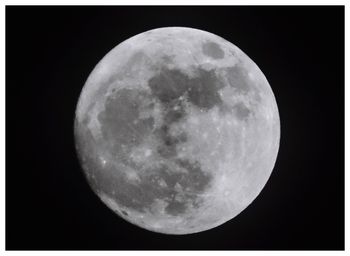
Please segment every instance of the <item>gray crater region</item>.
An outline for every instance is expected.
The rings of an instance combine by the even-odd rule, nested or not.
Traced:
[[[211,33],[191,28],[170,27],[151,30],[137,35],[123,42],[110,51],[98,64],[88,78],[81,93],[76,111],[75,128],[76,147],[86,178],[92,189],[109,208],[125,220],[147,230],[169,234],[184,234],[200,232],[216,227],[232,219],[246,208],[257,196],[265,185],[273,169],[279,148],[280,128],[278,109],[273,93],[266,78],[254,62],[235,45]]]

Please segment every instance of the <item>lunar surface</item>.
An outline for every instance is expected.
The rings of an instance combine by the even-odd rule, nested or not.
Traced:
[[[236,46],[222,38],[211,33],[195,29],[179,27],[170,27],[151,30],[137,35],[116,46],[99,62],[88,78],[81,93],[76,111],[75,128],[76,148],[87,180],[93,190],[108,207],[125,220],[145,229],[166,234],[186,234],[204,231],[225,223],[243,211],[258,195],[266,183],[273,169],[279,148],[280,126],[277,104],[267,79],[254,62]]]

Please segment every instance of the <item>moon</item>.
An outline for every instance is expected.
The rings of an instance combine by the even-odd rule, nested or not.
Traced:
[[[125,220],[147,230],[168,234],[189,234],[212,229],[232,219],[245,209],[258,195],[266,184],[274,166],[279,148],[280,132],[280,123],[278,109],[273,92],[265,76],[255,63],[235,45],[217,35],[197,29],[181,27],[167,27],[151,30],[134,36],[116,46],[100,61],[89,76],[81,92],[76,111],[74,130],[77,153],[86,178],[92,189],[108,207]]]

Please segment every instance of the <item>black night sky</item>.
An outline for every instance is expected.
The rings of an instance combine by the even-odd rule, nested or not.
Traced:
[[[310,250],[342,250],[344,246],[344,6],[306,7],[243,7],[228,6],[218,7],[45,7],[22,7],[6,6],[6,250],[76,250],[159,250],[207,250]],[[200,233],[180,236],[166,235],[151,232],[132,225],[117,216],[102,203],[89,187],[81,171],[75,152],[73,130],[74,112],[79,95],[87,77],[97,63],[110,49],[133,35],[155,28],[167,26],[183,26],[201,29],[214,33],[234,43],[256,62],[269,81],[278,103],[281,122],[281,135],[280,150],[274,170],[266,186],[254,202],[234,219],[219,227]]]

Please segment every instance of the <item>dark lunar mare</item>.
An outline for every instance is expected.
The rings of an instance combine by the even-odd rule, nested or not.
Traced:
[[[204,54],[214,59],[220,59],[224,58],[225,54],[223,50],[221,49],[220,45],[214,42],[208,41],[202,44],[202,50],[203,54]]]
[[[158,129],[155,132],[163,143],[158,146],[158,151],[159,155],[166,159],[174,162],[181,168],[185,169],[187,173],[181,173],[175,172],[164,166],[154,172],[155,177],[162,178],[166,183],[172,194],[168,195],[158,194],[158,197],[166,201],[168,205],[165,210],[168,214],[175,215],[180,214],[186,211],[189,203],[194,207],[200,207],[200,201],[198,195],[204,191],[209,186],[211,178],[209,174],[204,173],[198,162],[192,163],[186,159],[178,159],[177,155],[176,146],[180,143],[186,142],[187,138],[186,133],[182,133],[176,136],[170,135],[169,130],[172,124],[182,121],[186,117],[185,104],[186,100],[200,109],[207,111],[216,106],[222,107],[223,103],[219,94],[219,90],[225,85],[216,76],[214,71],[207,71],[203,69],[197,69],[196,77],[192,78],[185,74],[181,70],[164,68],[157,74],[148,80],[148,84],[153,94],[162,104],[164,111],[163,125]],[[186,191],[180,201],[176,196],[176,185]]]
[[[122,89],[108,98],[105,103],[105,110],[98,114],[98,118],[100,122],[103,136],[108,145],[108,150],[115,155],[128,153],[127,151],[131,146],[140,144],[143,140],[144,136],[152,131],[154,123],[154,119],[152,117],[144,119],[139,119],[140,106],[140,102],[142,102],[145,97],[150,97],[144,92],[139,90],[127,89]]]
[[[221,106],[223,103],[218,92],[224,85],[215,75],[215,71],[197,70],[197,77],[191,78],[179,70],[163,68],[161,72],[150,79],[148,84],[151,90],[151,94],[141,90],[127,88],[119,90],[108,97],[105,103],[105,109],[98,116],[101,125],[102,139],[96,142],[86,126],[80,129],[81,134],[77,136],[79,148],[83,148],[84,162],[88,180],[92,187],[98,192],[103,192],[118,203],[121,207],[141,212],[152,210],[151,206],[157,198],[168,203],[164,211],[171,215],[176,215],[184,213],[190,204],[197,209],[201,204],[200,194],[206,190],[210,184],[212,177],[203,171],[199,162],[192,162],[187,159],[179,159],[177,155],[176,146],[187,141],[186,132],[175,136],[169,133],[170,126],[186,118],[185,100],[189,102],[206,112],[215,106]],[[144,138],[153,132],[159,140],[157,149],[158,155],[164,159],[164,163],[171,162],[178,166],[183,172],[174,171],[167,163],[139,172],[139,180],[129,181],[123,169],[118,171],[111,161],[118,161],[137,170],[142,167],[132,161],[129,157],[130,149],[141,144]],[[139,118],[141,108],[153,108],[154,105],[145,106],[141,103],[148,99],[150,103],[153,96],[160,101],[163,114],[162,125],[158,128],[153,127],[155,123],[152,117],[144,119]],[[103,166],[98,158],[99,152],[104,152],[114,157]],[[120,212],[127,217],[127,212]],[[179,189],[186,192],[181,193]]]
[[[164,104],[168,104],[182,96],[186,97],[187,100],[199,108],[204,110],[208,110],[215,106],[219,106],[223,104],[219,92],[224,86],[224,83],[216,77],[214,70],[207,71],[203,69],[199,68],[196,71],[196,75],[194,78],[190,77],[178,69],[173,69],[163,68],[162,70],[148,81],[148,85],[151,89],[153,94]]]
[[[185,159],[176,159],[175,162],[187,172],[175,172],[166,165],[162,165],[158,168],[150,170],[145,173],[150,173],[144,180],[151,183],[153,188],[156,188],[156,198],[166,201],[168,204],[164,211],[171,215],[177,215],[185,212],[188,206],[191,205],[195,208],[199,207],[202,201],[199,196],[208,186],[211,180],[211,176],[202,171],[198,162],[191,163],[191,162]],[[157,184],[161,178],[167,185],[166,187],[161,187]],[[184,192],[182,193],[176,190],[179,188]]]
[[[243,68],[240,64],[236,64],[236,65],[231,67],[225,68],[226,74],[226,76],[228,80],[229,85],[237,90],[237,92],[242,93],[246,93],[252,89],[252,85],[249,81],[249,77],[247,70]]]
[[[176,159],[175,162],[189,173],[174,172],[165,164],[155,168],[147,170],[140,175],[140,181],[131,184],[121,170],[116,170],[115,166],[108,161],[104,168],[99,164],[98,153],[98,145],[92,136],[88,129],[79,124],[79,132],[76,137],[77,139],[77,147],[83,167],[86,172],[87,179],[91,187],[98,193],[102,192],[117,202],[120,206],[140,212],[145,212],[152,209],[149,207],[158,199],[164,200],[168,205],[165,210],[168,214],[177,215],[185,212],[189,203],[194,207],[199,207],[201,203],[198,195],[205,190],[210,182],[211,177],[200,169],[199,163],[192,163],[184,159]],[[186,191],[181,201],[176,199],[177,192],[176,189],[177,184],[181,185],[181,188]],[[161,178],[167,186],[163,187],[158,184]],[[120,213],[127,216],[126,211]]]

